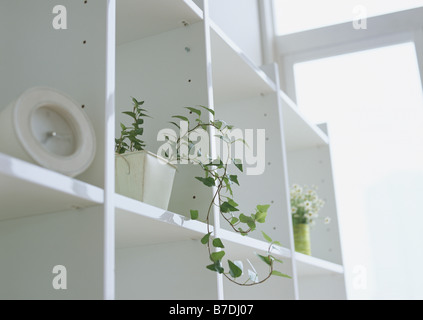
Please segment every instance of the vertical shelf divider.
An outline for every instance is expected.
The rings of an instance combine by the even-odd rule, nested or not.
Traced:
[[[212,61],[211,38],[211,32],[209,8],[209,0],[203,0],[203,18],[205,37],[206,66],[207,70],[207,78],[206,85],[207,83],[208,106],[211,110],[215,110],[214,103],[213,81],[212,68]],[[214,205],[213,210],[214,237],[219,237],[220,225],[220,213],[218,208]],[[210,151],[212,159],[215,159],[217,156],[217,151],[216,146],[214,143],[215,129],[212,127],[209,128],[209,133]],[[223,277],[220,273],[216,273],[217,281],[217,296],[218,300],[224,300],[224,294]],[[213,187],[213,194],[216,194],[217,190],[217,187]],[[217,251],[222,249],[216,248]]]
[[[105,123],[104,135],[105,143],[104,203],[104,240],[103,295],[105,300],[115,300],[115,204],[114,200],[115,186],[115,159],[114,155],[115,121],[115,70],[116,32],[116,0],[108,0],[107,16],[107,22],[106,74],[106,80],[105,84],[106,88]]]
[[[285,186],[285,194],[281,196],[285,197],[287,205],[286,212],[288,216],[289,240],[289,248],[291,252],[292,260],[291,258],[292,270],[293,274],[292,277],[294,289],[294,294],[295,300],[299,300],[298,273],[297,274],[296,260],[295,247],[293,231],[293,227],[291,215],[290,197],[289,190],[289,182],[287,160],[287,151],[284,128],[283,113],[283,109],[281,100],[279,96],[280,80],[278,66],[275,62],[268,65],[262,66],[263,71],[274,81],[276,85],[277,105],[279,120],[280,126],[279,124],[281,138],[282,162],[283,170],[284,174],[284,178],[283,182]]]

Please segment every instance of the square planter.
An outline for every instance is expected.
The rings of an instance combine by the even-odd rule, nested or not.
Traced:
[[[164,159],[154,154],[147,151],[139,151],[137,152],[127,153],[120,155],[116,155],[115,159],[116,169],[116,192],[127,197],[167,210],[169,204],[174,178],[176,171],[176,167]]]

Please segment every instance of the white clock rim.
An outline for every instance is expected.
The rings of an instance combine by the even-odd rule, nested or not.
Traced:
[[[74,177],[86,171],[94,159],[96,151],[95,131],[87,114],[80,109],[75,101],[65,94],[56,89],[44,87],[35,87],[26,91],[20,96],[16,102],[14,110],[14,127],[19,140],[25,150],[32,159],[40,165],[51,170],[60,172],[70,177]],[[32,130],[30,122],[34,111],[43,106],[48,106],[64,117],[72,126],[74,131],[77,136],[75,140],[75,152],[69,156],[61,156],[48,152],[39,142],[34,136]]]

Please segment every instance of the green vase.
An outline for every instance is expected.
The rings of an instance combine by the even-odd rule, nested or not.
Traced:
[[[311,252],[310,233],[310,228],[308,224],[294,224],[293,229],[294,227],[294,234],[295,250],[300,253],[311,256]]]

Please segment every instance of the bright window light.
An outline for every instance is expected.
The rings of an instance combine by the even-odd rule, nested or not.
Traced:
[[[413,42],[296,64],[294,69],[298,106],[313,122],[328,122],[332,149],[334,176],[336,188],[348,292],[350,299],[423,299],[423,232],[423,208],[422,204],[423,184],[423,96],[415,48]],[[364,274],[366,280],[357,279]]]
[[[276,34],[281,35],[288,34],[302,31],[355,20],[361,14],[365,14],[369,17],[410,9],[423,6],[423,0],[274,0],[275,5],[276,25]]]

